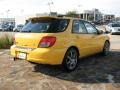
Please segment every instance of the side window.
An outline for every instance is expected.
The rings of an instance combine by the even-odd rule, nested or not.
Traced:
[[[85,22],[84,23],[86,28],[89,34],[97,34],[97,29],[90,24],[91,23]]]
[[[73,22],[73,27],[72,32],[75,33],[82,33],[80,34],[84,33],[83,34],[87,33],[87,31],[82,21],[76,20]]]
[[[79,33],[85,33],[83,34],[88,33],[82,21],[80,21],[79,24]]]
[[[75,33],[79,33],[79,22],[80,21],[77,20],[73,21],[73,25],[72,32]]]
[[[59,24],[58,31],[64,31],[68,24],[68,21],[66,20],[61,20]]]

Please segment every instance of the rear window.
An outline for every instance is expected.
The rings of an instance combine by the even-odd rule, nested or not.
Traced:
[[[65,30],[67,27],[69,23],[69,19],[34,19],[27,21],[27,22],[22,29],[21,32],[25,32],[40,33],[50,33],[61,32],[65,31]]]

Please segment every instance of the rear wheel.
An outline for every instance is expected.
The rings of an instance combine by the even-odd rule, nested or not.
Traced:
[[[109,54],[110,50],[110,44],[107,40],[104,45],[102,54],[105,56],[107,56]]]
[[[79,54],[78,53],[76,49],[74,48],[70,48],[66,53],[64,58],[63,63],[64,68],[68,71],[72,71],[73,70],[77,67]]]
[[[14,57],[13,56],[13,60],[15,61],[19,58]]]

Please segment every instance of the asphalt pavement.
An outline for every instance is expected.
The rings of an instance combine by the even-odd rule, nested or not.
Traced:
[[[78,68],[75,71],[71,72],[66,72],[59,66],[42,65],[38,64],[32,64],[25,60],[21,60],[13,61],[13,59],[11,55],[10,54],[10,50],[8,49],[1,49],[0,52],[0,90],[120,90],[120,35],[109,35],[111,38],[111,50],[109,55],[105,57],[102,56],[98,54],[99,55],[94,55],[80,60]]]

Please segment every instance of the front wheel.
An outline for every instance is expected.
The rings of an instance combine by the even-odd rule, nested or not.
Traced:
[[[74,48],[70,48],[66,53],[64,58],[63,63],[64,68],[68,71],[72,71],[73,70],[77,67],[79,54],[78,53],[76,49]]]
[[[107,56],[109,54],[110,50],[110,43],[107,41],[106,41],[103,48],[102,54],[105,56]]]

